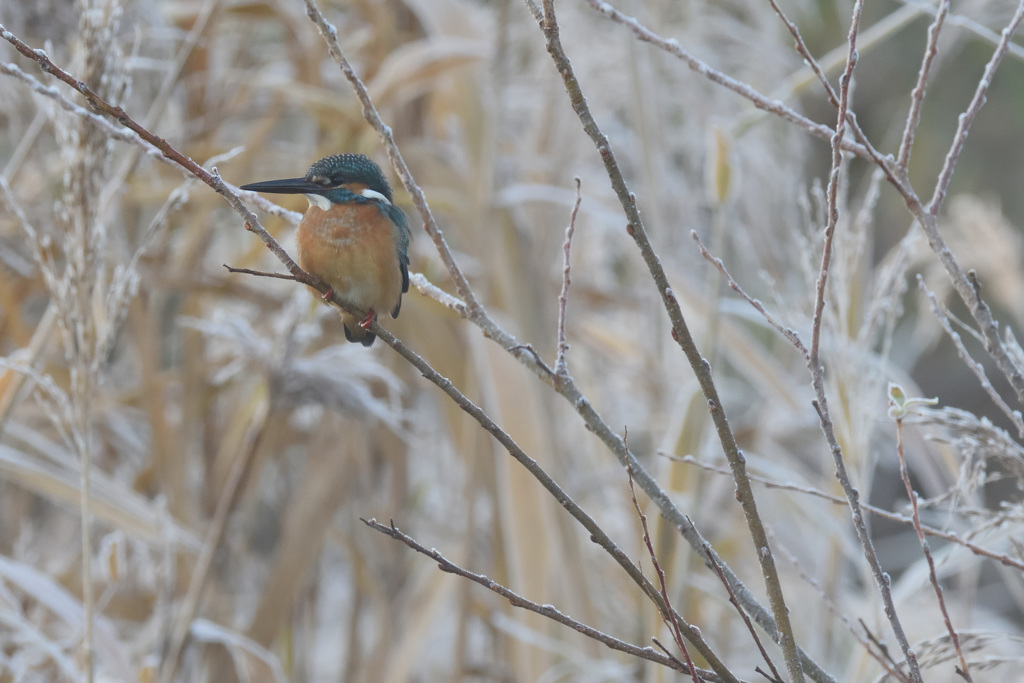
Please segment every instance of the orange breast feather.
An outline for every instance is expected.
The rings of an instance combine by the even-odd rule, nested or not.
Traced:
[[[325,211],[315,206],[309,206],[300,224],[297,235],[298,260],[301,267],[330,285],[340,298],[365,311],[372,308],[376,313],[390,313],[399,302],[402,292],[402,276],[396,248],[394,225],[375,204],[338,204]]]

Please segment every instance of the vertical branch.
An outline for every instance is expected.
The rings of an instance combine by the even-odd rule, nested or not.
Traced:
[[[769,0],[774,10],[793,38],[796,49],[815,75],[823,87],[831,105],[839,110],[840,104],[839,97],[832,86],[820,64],[807,46],[795,23],[787,16],[775,0]],[[856,139],[861,145],[866,157],[871,159],[885,175],[890,182],[901,192],[909,191],[906,181],[894,173],[890,157],[884,156],[874,147],[857,122],[855,114],[847,108],[845,119]],[[840,144],[846,149],[850,149],[848,142],[841,139]]]
[[[957,672],[968,683],[973,683],[958,635],[951,622],[944,598],[942,589],[938,581],[935,563],[921,525],[918,504],[918,497],[911,484],[904,451],[902,433],[902,421],[909,407],[915,404],[935,404],[938,400],[930,399],[908,399],[902,388],[890,384],[890,416],[895,419],[896,425],[897,449],[901,476],[911,505],[913,525],[929,568],[929,575],[946,627],[960,664]]]
[[[660,610],[664,622],[669,628],[675,642],[683,656],[685,664],[690,673],[694,683],[700,683],[698,675],[685,645],[675,611],[672,607],[668,592],[665,574],[659,562],[650,537],[646,516],[643,512],[637,499],[633,480],[631,467],[627,467],[627,473],[631,497],[634,508],[641,523],[643,540],[647,549],[654,568],[658,576],[661,595],[664,602],[665,610]]]
[[[850,505],[855,529],[885,606],[885,613],[896,638],[906,657],[912,680],[921,683],[921,676],[916,656],[910,646],[895,608],[887,576],[882,569],[865,524],[859,500],[859,493],[853,485],[847,472],[841,447],[835,434],[824,385],[824,370],[820,358],[820,341],[828,272],[830,264],[834,236],[839,217],[838,206],[839,177],[842,164],[842,141],[845,131],[852,75],[858,59],[856,43],[864,0],[855,0],[848,40],[849,44],[846,65],[840,80],[839,102],[836,131],[832,139],[832,156],[827,199],[827,219],[821,265],[816,290],[808,365],[816,398],[814,403],[836,467],[836,474]]]
[[[927,206],[927,211],[933,216],[937,215],[944,201],[955,166],[964,147],[971,126],[977,114],[986,101],[987,92],[992,82],[996,71],[1007,51],[1012,37],[1024,19],[1024,0],[1020,0],[1016,10],[1009,23],[1002,32],[997,46],[986,66],[969,105],[959,118],[956,133],[937,180],[933,195]]]
[[[927,41],[916,85],[911,93],[911,105],[908,114],[897,158],[897,166],[905,174],[907,169],[916,131],[919,124],[928,79],[933,61],[937,54],[937,48],[938,38],[950,8],[950,0],[941,0],[935,18],[929,27]]]
[[[561,377],[568,374],[566,356],[569,346],[566,340],[565,328],[568,293],[571,281],[570,272],[570,258],[572,241],[575,230],[576,219],[581,202],[581,178],[575,177],[576,193],[574,204],[570,216],[570,221],[565,233],[565,241],[563,247],[564,254],[562,287],[559,296],[559,308],[557,330],[557,356],[554,368],[556,376]]]
[[[778,641],[784,653],[790,677],[794,683],[803,682],[803,671],[776,565],[746,470],[746,461],[737,444],[713,379],[710,364],[702,357],[690,332],[660,259],[651,243],[638,209],[635,195],[628,188],[609,141],[596,122],[568,57],[562,45],[553,0],[544,0],[540,26],[555,67],[562,79],[572,106],[585,132],[595,145],[604,163],[606,172],[628,220],[626,230],[638,247],[661,297],[672,326],[672,336],[682,349],[700,385],[721,444],[732,469],[737,492],[766,587],[773,616],[776,624]]]
[[[842,166],[842,141],[845,135],[849,102],[849,93],[854,69],[858,60],[858,53],[856,47],[856,38],[863,6],[863,0],[857,0],[854,5],[853,16],[849,33],[849,49],[845,69],[840,78],[839,102],[836,128],[831,140],[832,158],[827,193],[828,211],[820,270],[817,282],[811,334],[810,359],[812,370],[819,365],[819,351],[822,319],[825,301],[826,286],[834,235],[839,218],[838,205],[839,179]]]

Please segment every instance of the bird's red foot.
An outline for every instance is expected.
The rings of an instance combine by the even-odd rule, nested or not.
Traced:
[[[329,288],[327,291],[322,294],[322,299],[326,302],[330,302],[333,297],[334,293],[333,288]]]
[[[359,327],[364,330],[368,329],[373,322],[376,318],[376,313],[372,308],[367,311],[366,315],[363,320],[359,322]]]

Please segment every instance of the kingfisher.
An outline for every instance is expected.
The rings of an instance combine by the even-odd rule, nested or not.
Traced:
[[[364,155],[347,153],[328,156],[314,163],[303,177],[257,182],[241,186],[241,190],[286,194],[304,194],[309,204],[298,226],[297,237],[298,262],[302,269],[322,280],[329,288],[323,299],[328,302],[334,293],[365,314],[361,319],[343,310],[342,317],[346,339],[369,347],[377,337],[368,328],[380,311],[388,311],[394,319],[400,312],[402,294],[409,290],[408,249],[410,235],[404,212],[395,205],[391,188],[380,168]]]

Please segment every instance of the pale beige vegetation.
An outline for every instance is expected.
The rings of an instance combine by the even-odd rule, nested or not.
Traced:
[[[851,4],[794,2],[783,7],[875,147],[894,160],[870,159],[860,146],[829,166],[836,111],[768,0],[620,2],[641,28],[595,10],[600,2],[556,2],[561,43],[644,220],[642,227],[609,186],[609,172],[571,105],[528,0],[353,0],[320,6],[393,137],[487,320],[458,315],[460,291],[355,94],[300,0],[232,1],[88,0],[46,3],[0,0],[0,23],[131,118],[232,185],[299,174],[325,153],[365,152],[386,167],[413,228],[414,287],[389,330],[493,419],[658,587],[622,461],[633,456],[649,477],[637,487],[669,601],[725,664],[716,668],[686,643],[696,666],[751,682],[769,670],[719,578],[671,516],[686,515],[759,604],[784,599],[809,679],[958,681],[964,661],[974,681],[1017,681],[1024,666],[1020,384],[1024,355],[1012,335],[1024,322],[1022,282],[1024,50],[1012,45],[971,131],[945,201],[927,203],[958,125],[1015,4],[988,0],[953,7],[940,36],[909,164],[899,151],[933,8],[926,3],[869,3],[860,31],[853,88],[841,88]],[[615,638],[646,648],[655,636],[675,658],[684,656],[651,598],[495,437],[382,340],[369,350],[345,342],[338,314],[302,284],[228,272],[223,266],[285,272],[225,200],[3,40],[0,54],[0,682],[68,680],[95,680],[268,681],[692,681],[664,664],[621,652],[510,602],[359,521],[389,522],[454,563]],[[756,548],[725,454],[730,442],[709,418],[708,398],[684,352],[674,300],[708,363],[747,472],[772,553]],[[895,414],[924,525],[949,618],[944,620],[909,512],[887,391],[890,382],[941,403]],[[920,674],[908,667],[835,472],[837,451],[860,494],[870,534]],[[263,225],[290,254],[303,198],[284,198],[281,208],[246,194]],[[565,235],[576,198],[566,323],[565,372],[556,363]],[[765,97],[771,112],[689,68],[678,47]],[[796,678],[794,651],[756,632],[783,679]],[[989,332],[966,270],[1001,324],[991,357],[977,335]],[[673,290],[664,300],[643,256],[646,234]],[[692,231],[767,316],[737,295],[691,237]],[[827,227],[832,249],[820,318],[814,312]],[[944,236],[961,277],[928,246],[927,229]],[[993,385],[971,374],[968,352],[983,365]],[[643,26],[676,44],[639,41]],[[778,578],[765,581],[765,556],[773,556]]]

